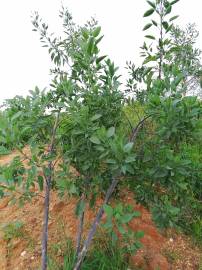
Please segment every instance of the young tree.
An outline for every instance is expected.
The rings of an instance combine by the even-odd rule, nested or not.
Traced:
[[[189,24],[185,30],[181,29],[173,23],[179,16],[177,15],[173,16],[172,13],[173,6],[180,0],[174,1],[147,1],[151,8],[144,13],[144,17],[146,18],[152,15],[153,17],[149,23],[144,26],[143,31],[147,31],[153,29],[153,34],[145,35],[145,39],[153,41],[151,43],[145,42],[141,48],[142,50],[141,55],[144,59],[142,66],[137,68],[135,66],[132,62],[127,63],[127,67],[129,72],[129,78],[127,82],[127,92],[135,92],[136,98],[139,100],[144,100],[144,98],[156,88],[156,83],[161,85],[162,90],[157,94],[166,95],[170,95],[175,92],[186,94],[187,93],[196,93],[200,96],[201,76],[201,61],[200,59],[201,51],[194,46],[199,33],[196,29],[194,24]]]
[[[31,198],[35,193],[32,188],[38,185],[41,191],[45,188],[44,195],[44,217],[42,239],[42,270],[47,269],[48,226],[50,195],[51,189],[56,189],[61,193],[67,193],[78,197],[77,213],[80,220],[78,228],[75,263],[74,270],[80,268],[105,211],[109,214],[112,221],[113,216],[108,204],[116,187],[126,175],[135,173],[133,165],[135,160],[134,143],[138,132],[146,119],[142,119],[138,125],[132,131],[131,135],[121,131],[120,127],[124,103],[123,95],[120,89],[119,75],[113,62],[105,56],[100,55],[99,44],[103,37],[100,28],[95,20],[89,21],[82,27],[75,25],[69,12],[63,8],[59,16],[63,19],[64,37],[55,38],[52,34],[48,34],[48,27],[36,12],[33,16],[34,31],[38,31],[44,47],[47,47],[55,67],[51,72],[54,76],[50,91],[41,94],[37,88],[29,98],[9,101],[8,112],[21,124],[15,146],[17,146],[22,156],[29,161],[27,169],[20,161],[16,164],[16,169],[23,167],[15,181],[10,182],[3,168],[4,180],[6,184],[5,188],[15,189],[17,183],[23,190],[23,195],[28,194]],[[90,229],[86,239],[82,245],[85,214],[88,205],[94,205],[97,197],[102,194],[104,198]],[[117,220],[120,233],[125,231],[123,227],[137,214],[133,211],[125,215],[124,211],[119,211]],[[28,144],[31,152],[29,156],[23,150],[23,143]],[[77,169],[78,175],[72,175],[70,167]],[[134,242],[141,236],[131,234]],[[26,139],[21,135],[28,132]],[[27,181],[22,181],[24,176]],[[136,249],[136,244],[132,243]]]
[[[146,18],[153,16],[149,23],[144,26],[143,31],[151,31],[152,28],[154,32],[145,35],[146,40],[143,44],[141,53],[141,57],[144,58],[142,66],[140,68],[136,68],[131,62],[127,64],[129,72],[130,77],[127,82],[127,87],[129,91],[133,91],[135,89],[137,93],[137,98],[139,96],[144,99],[144,96],[148,94],[157,86],[153,87],[154,81],[158,84],[162,84],[161,95],[169,92],[166,86],[165,88],[163,81],[170,76],[170,80],[173,76],[173,81],[178,77],[181,81],[182,75],[178,67],[171,62],[172,50],[172,43],[170,37],[170,32],[173,27],[173,21],[177,19],[178,15],[173,16],[171,13],[174,5],[180,0],[169,1],[165,0],[157,0],[155,1],[147,1],[150,7],[143,15]],[[146,85],[146,89],[142,91],[141,89],[145,87]],[[151,41],[148,44],[147,40]]]
[[[183,91],[186,96],[186,93],[193,94],[200,96],[201,95],[200,90],[201,89],[200,82],[202,74],[201,51],[201,50],[195,47],[196,42],[199,35],[199,33],[196,28],[195,24],[188,24],[184,30],[177,26],[172,27],[171,34],[172,50],[173,52],[171,61],[173,61],[179,68],[183,74],[184,78],[182,82]]]

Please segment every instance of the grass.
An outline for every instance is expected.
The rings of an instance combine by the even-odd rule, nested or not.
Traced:
[[[4,234],[3,238],[7,241],[11,241],[12,239],[19,238],[23,238],[24,236],[24,224],[22,222],[18,221],[14,222],[12,222],[7,224],[3,226],[2,230]]]
[[[125,270],[129,269],[127,257],[123,253],[121,248],[117,246],[112,245],[112,241],[105,236],[103,237],[97,237],[94,241],[93,247],[88,253],[88,255],[85,260],[82,266],[81,270],[120,270]],[[72,241],[68,239],[65,246],[63,244],[52,247],[56,252],[54,256],[53,252],[52,255],[49,259],[48,270],[72,270],[74,263],[75,259],[75,255],[73,246]],[[58,250],[60,250],[60,253],[65,255],[59,263],[57,259],[53,257],[58,255]],[[61,250],[62,245],[64,249]]]

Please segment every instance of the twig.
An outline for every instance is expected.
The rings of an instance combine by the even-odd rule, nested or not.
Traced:
[[[139,131],[142,127],[145,121],[152,116],[154,115],[152,114],[151,114],[147,116],[142,119],[133,130],[131,135],[130,140],[131,142],[135,140]]]
[[[7,186],[0,184],[0,186],[1,188],[6,189],[10,191],[10,188]],[[24,193],[21,192],[17,190],[14,190],[14,192],[22,196],[24,196]],[[36,196],[42,197],[44,200],[45,197],[43,195],[36,193],[35,192]]]

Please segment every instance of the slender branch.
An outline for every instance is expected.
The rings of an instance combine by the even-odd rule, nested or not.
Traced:
[[[145,121],[152,116],[154,115],[152,114],[151,114],[147,116],[142,119],[132,131],[131,138],[130,136],[130,141],[134,141],[136,138],[139,131],[142,127],[143,126]]]
[[[81,214],[80,215],[78,229],[77,239],[76,252],[76,260],[80,252],[81,246],[81,241],[83,232],[84,218],[85,213],[85,209],[83,209]],[[83,192],[82,197],[82,203],[86,202],[85,201],[85,196]]]
[[[79,270],[83,260],[85,257],[91,243],[93,237],[104,213],[104,205],[108,203],[114,190],[117,185],[119,181],[119,179],[118,178],[114,178],[110,186],[107,191],[104,202],[100,208],[95,218],[90,230],[89,231],[87,238],[85,241],[82,249],[78,256],[76,263],[73,269],[74,270]]]
[[[41,168],[40,164],[39,164],[35,161],[30,158],[27,154],[23,152],[23,150],[18,147],[16,147],[18,151],[19,151],[22,156],[24,156],[24,160],[28,160],[32,163],[33,163],[39,168]]]
[[[10,188],[8,186],[0,184],[0,188],[6,189],[10,191]],[[22,196],[24,196],[24,193],[21,192],[17,190],[14,190],[14,192]],[[43,195],[36,193],[35,194],[35,195],[40,197],[44,199],[45,197]]]

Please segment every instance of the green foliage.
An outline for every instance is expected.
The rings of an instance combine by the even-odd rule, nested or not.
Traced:
[[[114,244],[117,242],[118,238],[118,233],[120,234],[122,238],[119,242],[122,242],[123,247],[123,251],[133,253],[137,251],[142,245],[139,239],[144,236],[144,232],[140,231],[135,232],[131,230],[129,226],[129,222],[134,218],[140,216],[140,213],[134,210],[130,205],[124,206],[123,204],[119,203],[114,207],[109,206],[111,205],[105,205],[104,208],[107,218],[106,223],[103,224],[103,227],[111,234],[112,240]]]
[[[197,97],[186,95],[196,93],[200,97],[199,86],[201,65],[200,60],[200,50],[194,47],[198,33],[194,25],[188,25],[184,31],[173,24],[178,17],[172,14],[173,5],[179,1],[161,1],[146,1],[151,8],[143,14],[146,19],[152,17],[144,26],[143,31],[149,31],[143,44],[141,55],[144,59],[141,67],[137,68],[131,62],[127,63],[129,74],[126,93],[133,93],[144,109],[143,115],[151,115],[138,138],[138,145],[136,145],[135,178],[133,183],[129,182],[136,195],[136,199],[149,207],[152,211],[154,219],[159,227],[178,226],[198,239],[201,216],[201,186],[202,172],[201,161],[202,155],[200,150],[201,146],[201,133],[202,129],[201,120],[201,102]],[[127,112],[128,131],[133,121],[132,108],[137,104],[129,99],[130,108]],[[138,111],[142,113],[142,109],[135,107]]]
[[[149,103],[150,111],[154,114],[154,118],[157,124],[158,135],[162,140],[167,141],[171,143],[176,144],[184,140],[189,141],[193,139],[200,130],[199,126],[199,119],[202,114],[202,108],[200,103],[197,99],[197,97],[186,97],[182,98],[180,97],[172,96],[168,98],[161,98],[156,95],[150,97]]]
[[[30,91],[30,95],[25,98],[17,96],[12,99],[6,100],[4,104],[5,108],[1,115],[0,128],[0,146],[6,147],[8,149],[13,149],[20,146],[21,147],[27,143],[31,140],[39,140],[43,142],[47,141],[47,136],[50,132],[50,128],[52,117],[46,112],[50,104],[50,101],[43,91],[41,91],[36,87],[34,91]]]
[[[112,240],[109,236],[105,235],[101,235],[96,237],[93,245],[81,268],[83,270],[97,269],[100,270],[108,270],[109,268],[113,270],[118,270],[116,269],[124,270],[129,267],[128,260],[126,254],[122,252],[122,250],[119,245],[113,245]],[[73,245],[71,240],[68,240],[65,247],[61,254],[64,254],[64,258],[63,263],[57,263],[55,259],[54,254],[49,258],[49,270],[71,270],[73,267],[75,259],[75,255]]]
[[[150,15],[155,16],[143,27],[143,31],[149,31],[149,34],[145,34],[145,40],[141,49],[141,57],[143,57],[143,62],[141,67],[137,67],[131,62],[127,63],[127,67],[129,75],[126,92],[133,94],[133,97],[142,102],[148,101],[148,95],[153,92],[158,95],[164,96],[168,96],[174,93],[193,94],[201,97],[200,85],[201,79],[201,51],[195,47],[196,40],[199,34],[194,24],[187,25],[186,30],[182,29],[178,26],[174,25],[175,21],[179,16],[177,15],[172,16],[173,5],[179,1],[168,2],[170,1],[161,0],[159,1],[147,1],[151,9],[150,9],[143,15],[147,19]]]
[[[176,226],[176,225],[179,220],[180,208],[173,206],[170,200],[167,195],[163,195],[165,196],[162,196],[158,202],[159,203],[154,204],[153,208],[151,209],[152,211],[153,219],[157,225],[161,228],[164,228]]]
[[[4,234],[3,238],[5,239],[3,240],[10,241],[17,238],[22,238],[24,235],[24,224],[22,222],[18,221],[10,223],[9,223],[3,226],[2,229]]]
[[[0,148],[0,156],[5,155],[7,155],[11,153],[12,152],[5,147],[6,146],[1,145]]]
[[[182,83],[183,91],[185,93],[194,95],[201,96],[200,76],[202,75],[201,53],[200,49],[196,48],[195,44],[196,44],[199,33],[196,28],[195,24],[188,24],[185,29],[181,29],[178,25],[171,28],[172,50],[172,59],[171,61],[175,62],[183,74],[184,75],[184,79]]]
[[[23,181],[23,176],[25,172],[25,169],[19,157],[15,157],[10,164],[3,166],[0,167],[0,197],[2,197],[6,194],[11,194],[14,190],[15,192],[16,187],[21,185]]]
[[[146,39],[142,47],[143,65],[137,69],[132,62],[127,63],[130,77],[127,82],[126,93],[135,93],[137,101],[128,99],[126,104],[121,90],[118,69],[106,55],[101,55],[99,47],[102,39],[101,28],[94,19],[81,26],[76,26],[69,11],[63,8],[60,14],[63,24],[65,37],[56,37],[48,32],[48,25],[35,13],[32,21],[34,30],[39,32],[41,41],[48,51],[55,66],[51,71],[53,78],[49,91],[40,91],[37,87],[25,98],[17,96],[5,102],[4,111],[0,113],[0,154],[5,154],[16,147],[21,154],[9,164],[0,168],[0,196],[8,195],[12,192],[17,192],[20,199],[29,199],[41,192],[45,189],[45,217],[44,236],[48,235],[48,197],[51,189],[56,189],[61,197],[66,194],[77,197],[78,203],[75,211],[82,226],[82,217],[88,207],[94,208],[97,196],[103,196],[105,203],[98,213],[106,213],[106,223],[102,226],[111,234],[103,249],[95,243],[84,262],[83,269],[125,269],[126,264],[124,254],[136,251],[140,246],[139,239],[143,236],[143,232],[132,232],[127,224],[139,214],[130,207],[125,207],[120,203],[113,207],[109,204],[114,180],[122,181],[134,191],[137,200],[150,208],[154,219],[160,228],[177,226],[194,235],[197,239],[201,239],[202,161],[201,142],[202,122],[202,110],[201,101],[192,96],[184,96],[188,79],[191,75],[198,81],[201,75],[199,57],[201,51],[192,49],[197,35],[190,26],[191,38],[187,37],[189,32],[184,32],[173,24],[178,17],[172,14],[173,5],[179,1],[156,0],[158,1],[147,1],[149,8],[144,14],[145,19],[153,18],[144,26],[143,31],[154,31],[145,35]],[[64,266],[59,266],[50,259],[49,269],[71,269],[75,262],[75,254],[71,244],[67,242],[67,253],[64,257]],[[6,231],[7,239],[17,234],[19,228],[7,226]],[[123,245],[117,248],[115,244],[118,234],[122,235]],[[27,144],[31,153],[27,156],[23,148]],[[85,252],[88,248],[86,240],[83,247]],[[40,188],[39,193],[35,192],[36,187]],[[82,250],[82,242],[77,246]],[[135,142],[131,140],[135,133]],[[184,37],[187,44],[182,44]],[[28,163],[23,166],[23,159]],[[47,246],[46,237],[43,243]],[[95,234],[96,226],[92,226]],[[141,120],[146,116],[145,122]],[[76,255],[77,259],[81,253]]]
[[[93,268],[106,270],[110,269],[114,270],[117,269],[124,270],[128,268],[129,267],[127,258],[126,253],[122,251],[121,247],[118,245],[114,245],[112,244],[112,240],[109,236],[109,238],[103,239],[99,239],[95,240],[95,243],[89,255],[84,262],[82,269],[86,270],[95,269]]]
[[[149,207],[152,211],[154,219],[160,228],[164,227],[177,226],[190,233],[199,240],[199,228],[201,212],[201,189],[202,170],[201,163],[202,158],[201,145],[201,102],[195,97],[174,97],[161,98],[153,95],[148,104],[146,109],[153,113],[152,118],[147,124],[139,137],[137,148],[135,179],[133,183],[128,181],[136,195],[136,199]]]
[[[103,195],[107,197],[114,180],[118,181],[121,176],[134,174],[134,168],[133,164],[136,158],[134,151],[134,144],[130,139],[128,135],[121,131],[120,126],[122,119],[124,100],[123,94],[120,89],[118,69],[110,59],[100,54],[99,46],[102,39],[101,30],[94,19],[81,27],[75,25],[69,12],[63,8],[60,15],[63,21],[64,32],[66,36],[57,38],[48,33],[48,25],[44,23],[36,12],[32,20],[34,31],[40,32],[40,39],[44,47],[48,47],[51,59],[55,65],[55,69],[51,71],[54,76],[51,86],[51,90],[41,91],[37,88],[26,98],[19,97],[6,101],[4,113],[6,124],[1,126],[2,138],[2,145],[6,147],[17,148],[21,155],[27,162],[27,166],[23,167],[22,173],[17,171],[23,165],[20,157],[14,161],[14,169],[17,173],[13,174],[13,166],[5,166],[2,170],[4,189],[18,191],[15,186],[20,186],[23,196],[31,198],[34,192],[33,188],[39,187],[39,192],[45,189],[44,226],[42,246],[42,270],[47,269],[47,245],[49,198],[50,190],[56,188],[61,196],[65,194],[82,197],[77,206],[77,213],[80,218],[89,202],[93,207],[97,196]],[[78,172],[79,176],[73,178],[70,169],[72,167]],[[22,147],[27,144],[31,153],[27,155]],[[57,167],[58,158],[60,161]],[[110,199],[110,195],[106,202]]]

